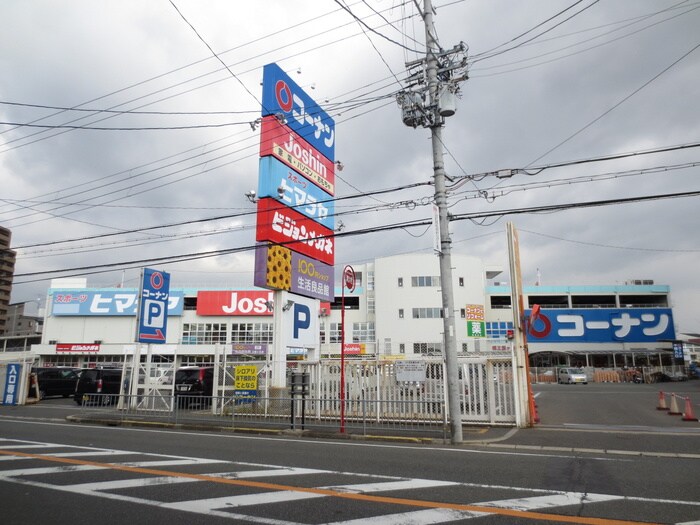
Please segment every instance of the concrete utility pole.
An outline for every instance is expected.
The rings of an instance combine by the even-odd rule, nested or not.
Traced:
[[[442,297],[444,336],[445,373],[447,382],[447,397],[452,443],[462,443],[461,395],[459,384],[454,312],[454,304],[451,256],[451,243],[447,208],[442,136],[445,117],[453,115],[456,109],[455,102],[459,82],[466,79],[466,45],[461,43],[449,50],[441,50],[434,31],[432,0],[424,0],[423,16],[426,39],[426,57],[406,64],[409,71],[414,70],[409,76],[410,87],[397,96],[402,112],[403,123],[414,128],[421,126],[431,130],[434,173],[435,197],[439,220],[439,244],[437,248],[440,264],[440,282]]]
[[[439,254],[443,315],[445,363],[450,417],[451,441],[454,445],[463,441],[462,422],[455,329],[453,287],[451,257],[451,243],[445,184],[445,174],[443,157],[442,130],[445,121],[439,112],[440,85],[437,78],[439,45],[433,32],[433,9],[431,0],[424,0],[424,18],[426,41],[426,74],[429,98],[429,111],[433,112],[432,122],[430,126],[433,158],[435,194],[435,202],[439,210],[439,229],[441,250]]]

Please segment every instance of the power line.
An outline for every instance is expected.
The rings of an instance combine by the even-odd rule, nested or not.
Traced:
[[[32,277],[43,275],[59,274],[69,272],[81,272],[65,277],[72,277],[107,272],[116,269],[127,269],[138,268],[146,264],[168,264],[226,255],[255,249],[256,245],[248,245],[240,247],[221,250],[216,250],[136,260],[108,263],[97,265],[40,271],[15,274],[15,277]],[[615,205],[666,199],[671,199],[700,196],[700,191],[684,192],[584,202],[522,208],[456,215],[451,217],[451,221],[472,220],[479,218],[500,217],[511,215],[564,211],[564,210]],[[335,233],[332,239],[390,231],[413,227],[426,226],[432,224],[432,218],[410,221]],[[43,278],[13,283],[17,285],[46,280]],[[293,244],[301,241],[290,241],[282,244]]]
[[[338,0],[334,0],[336,4],[337,4],[357,21],[373,33],[374,33],[388,41],[404,49],[414,53],[420,54],[424,52],[410,48],[401,43],[394,40],[379,32],[372,28],[367,24],[360,18],[355,15],[349,8],[344,5]]]
[[[657,74],[625,97],[574,133],[556,145],[545,152],[528,164],[528,166],[548,155],[600,120],[653,82],[700,47],[700,44],[697,44]]]
[[[563,24],[569,21],[599,2],[601,0],[594,0],[592,3],[573,14],[567,18],[527,40],[509,48],[493,53],[480,55],[479,58],[475,58],[471,61],[474,63],[494,57],[518,48],[529,42],[530,42],[551,31]],[[577,2],[562,12],[562,13],[576,5],[581,2]]]
[[[193,30],[196,35],[209,50],[214,57],[218,60],[231,75],[257,103],[258,105],[262,106],[262,103],[258,99],[239,78],[228,66],[211,47],[208,43],[177,7],[173,0],[169,0],[172,6],[189,27]]]

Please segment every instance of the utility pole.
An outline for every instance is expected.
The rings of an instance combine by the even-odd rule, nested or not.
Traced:
[[[451,244],[447,206],[443,153],[442,132],[445,117],[455,113],[455,98],[459,89],[457,83],[467,78],[466,67],[466,46],[462,43],[447,52],[441,49],[434,33],[432,0],[424,0],[423,16],[426,39],[426,58],[405,64],[408,69],[419,68],[417,72],[408,77],[415,82],[413,87],[398,96],[404,123],[415,128],[419,125],[431,129],[435,193],[434,197],[439,217],[439,246],[440,278],[443,315],[445,370],[452,444],[461,443],[463,439],[460,390],[459,385],[454,310],[454,302],[451,257]]]

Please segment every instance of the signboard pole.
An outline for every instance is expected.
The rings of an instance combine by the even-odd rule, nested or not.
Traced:
[[[351,266],[347,265],[343,269],[341,303],[341,357],[340,380],[340,433],[345,433],[345,290],[346,286],[351,293],[355,288],[355,274],[354,270]]]

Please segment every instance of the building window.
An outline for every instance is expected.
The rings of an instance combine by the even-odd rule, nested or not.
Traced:
[[[224,323],[185,323],[183,326],[182,338],[181,340],[182,344],[225,344],[227,341],[227,325]]]
[[[440,280],[439,276],[413,276],[411,279],[411,286],[416,287],[438,287],[440,284]]]
[[[370,291],[374,290],[374,271],[367,271],[367,290]]]
[[[460,309],[460,317],[462,318],[466,318],[466,309]]]
[[[367,311],[370,315],[371,314],[375,313],[375,299],[374,295],[367,295]]]
[[[442,354],[442,343],[413,343],[413,350],[414,354],[433,355],[438,354]]]
[[[463,277],[459,277],[458,282],[460,287],[464,287],[464,279]]]
[[[325,322],[321,322],[320,325],[320,342],[321,344],[325,343],[326,335],[326,327]]]
[[[486,337],[492,339],[507,339],[508,332],[513,332],[513,322],[486,322]]]
[[[342,331],[342,323],[330,323],[330,343],[341,343]]]
[[[375,327],[374,322],[359,322],[357,323],[353,323],[353,342],[375,342]]]
[[[398,277],[398,285],[399,287],[403,287],[403,279],[402,277]]]
[[[414,319],[425,318],[443,318],[442,312],[442,308],[412,308],[412,316]]]
[[[391,338],[385,338],[384,343],[384,353],[388,355],[392,354],[392,342]]]
[[[256,343],[273,343],[273,327],[272,323],[232,323],[232,343],[245,343],[249,344]]]
[[[400,343],[399,346],[399,353],[401,354],[405,354],[405,345],[404,343]]]
[[[404,309],[399,309],[398,312],[399,318],[402,319],[404,318]]]

